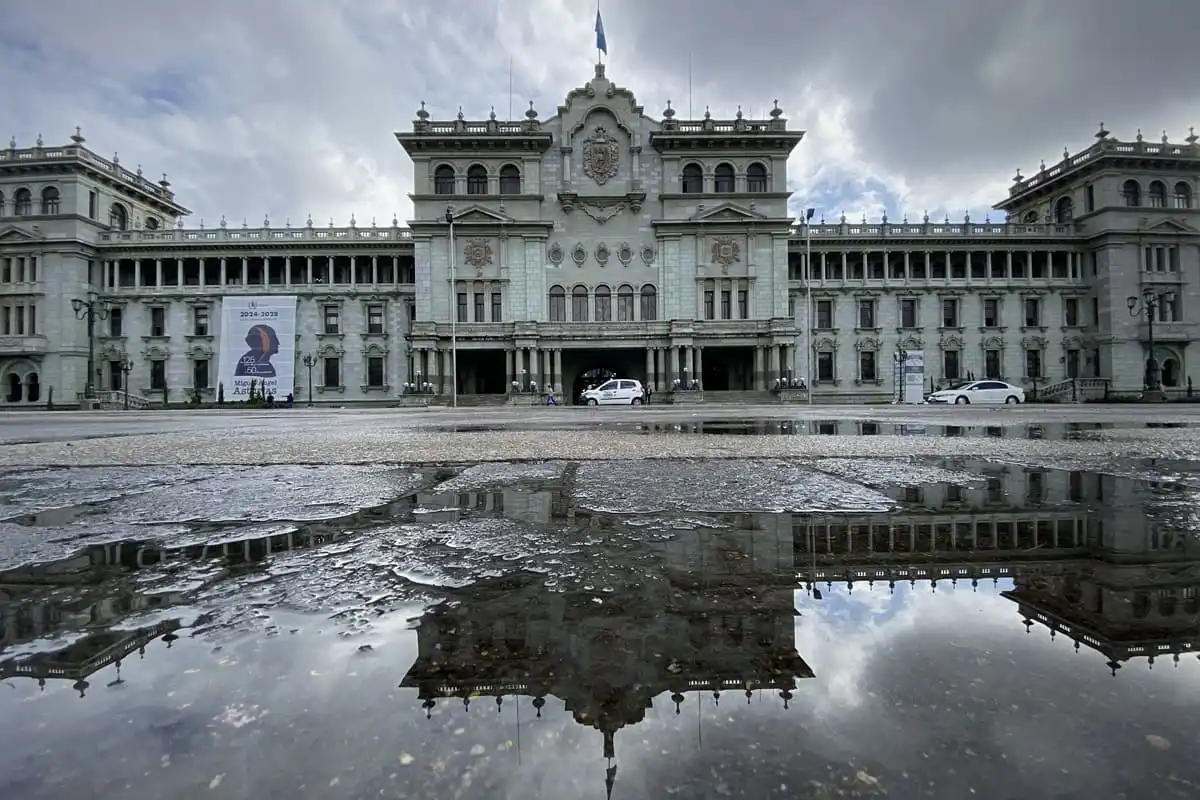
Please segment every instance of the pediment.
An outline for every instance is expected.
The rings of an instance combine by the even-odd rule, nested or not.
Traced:
[[[1146,231],[1150,232],[1168,234],[1193,234],[1200,233],[1197,229],[1178,219],[1171,218],[1159,222],[1149,227]]]
[[[479,205],[474,205],[453,213],[455,223],[484,224],[510,223],[514,222],[514,218]]]
[[[35,234],[15,226],[10,225],[0,228],[0,243],[9,244],[41,241],[44,237],[39,234]]]
[[[763,215],[733,203],[725,203],[711,209],[707,209],[694,215],[690,219],[694,221],[712,221],[716,222],[741,221],[757,221],[767,219]]]

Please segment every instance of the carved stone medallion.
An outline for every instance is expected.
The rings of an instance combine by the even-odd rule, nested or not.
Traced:
[[[602,267],[606,265],[610,256],[610,252],[608,246],[602,242],[597,245],[595,253],[595,257],[598,264]]]
[[[628,267],[633,258],[633,252],[630,245],[627,243],[622,243],[618,249],[617,255],[618,259],[622,265]]]
[[[713,238],[712,251],[712,260],[723,267],[727,268],[734,263],[740,261],[740,246],[734,237],[727,236],[721,236]]]
[[[641,251],[641,257],[644,263],[648,266],[652,265],[655,259],[655,250],[649,246],[644,246]]]
[[[585,247],[582,243],[577,243],[572,250],[572,256],[573,260],[577,265],[581,266],[587,261],[587,251]]]
[[[557,266],[562,263],[564,256],[563,249],[559,243],[555,242],[551,246],[548,253],[548,257],[551,263]]]
[[[485,239],[468,239],[464,247],[464,260],[466,264],[480,270],[484,267],[493,263],[493,252],[489,242]]]
[[[594,131],[591,137],[585,140],[583,147],[583,167],[584,173],[598,184],[602,185],[617,175],[619,164],[619,142],[602,126],[598,126]]]

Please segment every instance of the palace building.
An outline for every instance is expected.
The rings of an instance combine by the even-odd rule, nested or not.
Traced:
[[[1194,132],[1181,142],[1116,139],[1102,127],[1089,147],[1015,178],[994,219],[853,220],[823,209],[807,225],[788,210],[787,158],[804,140],[777,105],[765,119],[679,120],[669,102],[656,119],[601,66],[546,119],[531,104],[522,121],[433,120],[423,106],[397,140],[414,163],[414,220],[352,218],[346,226],[309,219],[295,225],[270,220],[192,225],[165,176],[159,182],[91,151],[78,131],[67,144],[0,149],[0,400],[11,405],[77,401],[92,381],[103,395],[126,387],[137,401],[217,396],[224,298],[295,297],[295,394],[305,398],[305,368],[317,402],[387,402],[413,382],[485,402],[531,382],[575,398],[584,382],[610,372],[641,379],[658,391],[698,378],[709,398],[753,399],[783,377],[807,378],[816,402],[879,401],[893,397],[892,361],[898,351],[921,351],[928,381],[989,377],[1064,395],[1080,387],[1138,392],[1152,345],[1167,392],[1184,390],[1192,376],[1188,346],[1200,336],[1193,300],[1200,275],[1200,147]]]

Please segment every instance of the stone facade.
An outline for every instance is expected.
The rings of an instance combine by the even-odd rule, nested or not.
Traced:
[[[1088,149],[1015,182],[1000,204],[1006,221],[800,221],[789,217],[786,163],[804,132],[790,129],[778,106],[763,120],[678,120],[670,105],[655,119],[598,66],[591,82],[570,92],[553,116],[542,120],[531,104],[523,121],[433,121],[423,107],[398,141],[415,162],[414,220],[342,226],[249,224],[189,227],[165,177],[156,183],[90,151],[78,131],[67,146],[0,149],[0,401],[18,405],[46,402],[48,388],[70,403],[88,384],[88,308],[72,301],[95,300],[94,379],[102,389],[129,384],[132,392],[214,393],[221,299],[233,295],[281,294],[298,296],[297,392],[304,394],[303,355],[314,356],[317,402],[386,400],[409,382],[430,382],[438,393],[499,395],[529,382],[574,397],[585,384],[612,372],[640,378],[659,392],[698,377],[709,398],[724,392],[766,392],[780,377],[808,378],[816,402],[888,400],[893,394],[891,361],[898,350],[922,350],[932,384],[973,376],[1046,387],[1074,377],[1103,379],[1117,393],[1140,390],[1151,337],[1142,296],[1154,305],[1153,347],[1168,391],[1182,391],[1192,374],[1187,345],[1196,340],[1200,252],[1200,147],[1194,134],[1181,143],[1116,140],[1104,129]]]

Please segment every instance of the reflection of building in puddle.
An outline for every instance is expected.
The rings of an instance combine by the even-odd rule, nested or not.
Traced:
[[[416,497],[417,507],[427,519],[452,521],[470,515],[498,516],[533,525],[548,525],[553,521],[571,519],[574,515],[569,489],[548,485],[538,488],[518,485],[460,492],[452,491],[419,493]]]
[[[764,435],[836,435],[865,436],[886,435],[946,437],[972,437],[1026,439],[1065,440],[1077,438],[1088,433],[1113,427],[1109,425],[1086,423],[1042,424],[1025,424],[1000,426],[897,423],[866,420],[758,420],[744,421],[716,420],[638,424],[635,428],[640,433],[659,434]]]
[[[468,709],[472,696],[493,696],[498,710],[506,696],[530,696],[538,717],[549,695],[561,700],[576,722],[601,731],[605,758],[615,758],[615,733],[641,721],[657,696],[668,693],[677,713],[688,692],[711,692],[716,701],[730,691],[750,699],[758,689],[777,692],[781,706],[786,708],[799,679],[814,675],[795,649],[793,593],[791,587],[761,591],[751,584],[699,591],[676,583],[670,570],[665,581],[626,586],[610,594],[550,592],[540,576],[521,575],[468,587],[453,605],[438,606],[420,618],[417,629],[418,657],[400,685],[416,689],[428,716],[440,698],[459,698]]]
[[[89,633],[66,646],[50,652],[39,653],[24,659],[0,663],[0,680],[16,677],[34,678],[43,689],[48,680],[69,680],[83,698],[89,685],[87,678],[109,665],[116,665],[116,683],[122,682],[120,668],[122,660],[135,651],[144,656],[146,646],[161,635],[169,647],[176,637],[175,632],[180,626],[179,620],[169,620],[132,630],[103,629]]]

